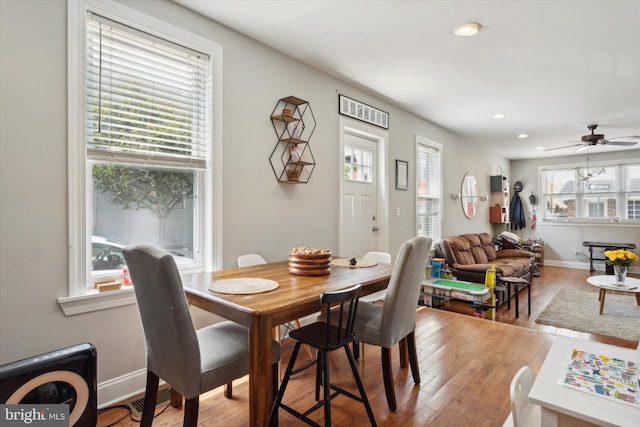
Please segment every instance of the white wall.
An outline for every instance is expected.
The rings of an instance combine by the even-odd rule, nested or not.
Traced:
[[[613,224],[591,224],[545,223],[538,220],[535,231],[531,229],[529,217],[527,214],[527,228],[516,232],[522,236],[543,239],[545,243],[544,262],[548,265],[587,269],[589,268],[588,249],[582,245],[583,241],[598,241],[634,243],[640,248],[640,227],[627,225],[621,223]],[[542,218],[541,207],[542,199],[538,179],[538,167],[546,165],[581,163],[586,163],[586,155],[584,154],[531,160],[519,160],[511,162],[512,182],[519,180],[524,184],[521,198],[526,211],[530,212],[531,206],[528,198],[532,191],[538,197],[537,217]],[[600,153],[592,152],[589,157],[591,162],[636,159],[640,162],[640,150],[629,150],[620,152],[606,153]],[[604,270],[603,263],[599,263],[599,269]]]
[[[488,177],[502,159],[471,149],[454,135],[400,109],[382,99],[316,71],[168,1],[122,1],[126,5],[217,42],[224,47],[224,197],[224,267],[233,266],[239,253],[260,252],[269,260],[282,260],[291,247],[303,244],[331,248],[338,247],[339,162],[338,92],[390,112],[388,171],[394,171],[395,158],[410,161],[410,191],[395,191],[394,177],[390,177],[390,249],[394,256],[402,242],[414,236],[415,161],[415,134],[443,144],[445,194],[458,190],[465,171],[476,173],[481,190],[488,193]],[[144,345],[136,305],[65,317],[55,300],[68,294],[67,153],[67,6],[64,0],[0,1],[0,267],[0,364],[82,342],[92,342],[98,349],[99,403],[104,403],[143,389]],[[286,185],[277,183],[267,159],[276,140],[268,118],[278,98],[294,94],[310,102],[318,124],[310,143],[318,165],[308,185]],[[488,231],[488,205],[481,203],[479,216],[471,221],[464,218],[459,202],[446,197],[444,235],[470,231]],[[395,207],[401,207],[401,217],[395,217]]]

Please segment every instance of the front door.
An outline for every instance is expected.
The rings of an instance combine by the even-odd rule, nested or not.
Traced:
[[[362,134],[351,132],[345,128],[343,138],[343,184],[340,245],[341,256],[350,257],[360,257],[368,251],[378,251],[378,232],[377,191],[378,187],[377,176],[377,141]]]

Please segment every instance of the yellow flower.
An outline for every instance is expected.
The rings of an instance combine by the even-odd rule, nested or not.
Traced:
[[[621,249],[615,250],[608,250],[603,252],[604,256],[607,258],[606,263],[610,265],[628,266],[634,261],[638,261],[639,259],[638,255],[630,251]]]

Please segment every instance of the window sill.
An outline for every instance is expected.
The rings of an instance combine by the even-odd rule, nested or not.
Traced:
[[[69,316],[111,308],[134,304],[136,303],[135,295],[132,287],[128,287],[120,290],[100,293],[96,293],[65,297],[58,298],[58,302],[63,311],[65,316]]]

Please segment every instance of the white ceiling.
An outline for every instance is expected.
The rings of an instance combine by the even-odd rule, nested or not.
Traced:
[[[599,124],[597,131],[609,138],[640,134],[640,0],[565,0],[545,1],[505,0],[425,1],[413,0],[378,1],[184,0],[174,1],[331,75],[354,84],[428,120],[480,144],[490,144],[500,148],[507,158],[518,159],[575,154],[576,147],[547,152],[535,149],[539,146],[550,148],[568,145],[588,133],[587,124]],[[471,21],[482,24],[481,32],[472,38],[453,35],[454,26]],[[600,145],[589,149],[592,153],[624,148]],[[491,117],[501,112],[507,116],[499,120]],[[530,135],[525,139],[516,138],[521,132]]]

